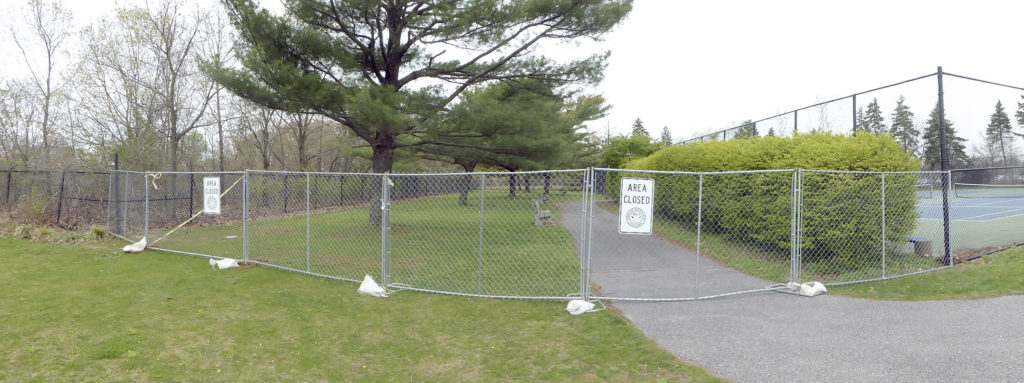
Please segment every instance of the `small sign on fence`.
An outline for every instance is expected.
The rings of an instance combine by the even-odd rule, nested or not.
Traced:
[[[654,190],[654,181],[649,179],[622,178],[621,185],[619,219],[619,233],[626,234],[641,234],[648,235],[652,234]]]
[[[203,212],[208,215],[221,215],[221,200],[220,193],[221,195],[220,178],[218,177],[203,177],[204,201],[204,208]]]

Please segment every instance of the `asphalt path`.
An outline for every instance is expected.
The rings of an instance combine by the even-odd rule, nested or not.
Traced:
[[[703,367],[716,376],[737,382],[1024,382],[1024,295],[971,301],[895,302],[875,301],[826,295],[810,298],[776,292],[759,292],[697,301],[648,303],[611,302],[637,328],[686,363]],[[708,259],[698,259],[691,251],[659,238],[617,234],[617,216],[599,208],[595,210],[591,260],[591,280],[603,296],[634,297],[677,297],[700,296],[761,287],[771,284],[721,266]],[[580,204],[561,204],[562,224],[580,241]]]

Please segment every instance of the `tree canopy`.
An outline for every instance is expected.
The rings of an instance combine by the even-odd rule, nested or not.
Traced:
[[[374,172],[390,171],[396,149],[425,145],[458,145],[428,131],[439,125],[435,120],[466,90],[480,84],[499,82],[515,87],[527,82],[540,82],[552,88],[569,84],[596,83],[606,64],[607,52],[561,64],[536,52],[540,42],[602,37],[631,11],[632,0],[525,0],[509,1],[487,0],[451,0],[447,1],[291,0],[286,2],[286,15],[278,17],[257,6],[252,0],[222,0],[239,34],[239,69],[228,67],[214,57],[206,67],[212,78],[237,95],[263,106],[286,111],[306,111],[323,115],[348,128],[371,147]]]
[[[932,170],[941,169],[941,155],[939,133],[939,114],[938,103],[931,112],[927,121],[923,137],[925,142],[923,157],[925,168]],[[947,147],[947,153],[951,169],[965,168],[968,163],[968,157],[965,150],[965,145],[966,139],[962,138],[957,135],[952,122],[947,119],[944,123]]]
[[[892,115],[891,133],[896,140],[900,142],[906,152],[913,154],[918,151],[920,131],[915,128],[913,120],[914,114],[905,103],[905,97],[901,95],[897,101],[897,105]]]

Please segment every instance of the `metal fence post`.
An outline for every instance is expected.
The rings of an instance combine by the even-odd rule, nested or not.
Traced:
[[[390,240],[391,235],[390,230],[390,182],[389,173],[384,173],[381,178],[382,189],[381,198],[381,208],[382,214],[381,219],[382,251],[382,266],[381,273],[382,283],[386,288],[390,283],[390,268],[391,246]]]
[[[855,93],[852,97],[853,111],[853,117],[852,122],[853,120],[853,125],[852,132],[856,133],[857,131],[857,96]]]
[[[591,269],[590,265],[592,245],[592,232],[594,200],[594,178],[596,172],[592,166],[585,170],[584,176],[583,205],[583,219],[582,246],[583,255],[581,259],[581,299],[587,301],[591,299],[590,274]]]
[[[194,174],[190,172],[189,177],[190,184],[189,189],[189,215],[190,217],[195,214],[193,208],[194,202],[194,191],[195,187],[194,178]],[[224,183],[222,178],[221,185],[225,184]]]
[[[943,218],[944,240],[944,253],[948,260],[950,266],[953,264],[950,240],[950,220],[948,194],[948,190],[951,182],[950,167],[948,156],[946,131],[944,111],[943,71],[941,65],[937,69],[938,93],[938,101],[937,105],[939,122],[940,160],[941,170],[947,172],[947,176],[943,180]]]
[[[580,285],[579,287],[580,299],[586,300],[586,296],[587,290],[585,285],[587,277],[586,262],[587,253],[586,249],[587,245],[587,207],[588,195],[586,190],[587,178],[589,177],[591,169],[584,170],[582,201],[581,199],[581,217],[580,226],[581,234],[580,253],[579,257],[580,263]]]
[[[886,222],[886,193],[885,173],[881,173],[881,210],[882,220],[881,224],[882,234],[882,278],[886,278],[886,257],[887,253]]]
[[[145,197],[144,230],[144,237],[148,242],[149,219],[149,212],[150,208],[149,199],[149,183],[147,177],[149,173],[143,173],[143,180],[145,191]]]
[[[284,201],[283,206],[284,213],[288,213],[288,201],[289,195],[288,180],[289,176],[290,175],[286,174],[284,176],[284,180],[282,192],[284,196],[283,197]]]
[[[483,251],[484,241],[483,243],[484,221],[485,197],[486,178],[486,174],[481,175],[480,188],[480,192],[481,196],[480,201],[480,218],[478,254],[478,294],[482,296],[482,275]]]
[[[951,250],[951,222],[949,212],[949,195],[951,192],[952,179],[951,181],[951,171],[948,170],[944,172],[943,183],[943,215],[944,237],[944,243],[945,255],[947,258],[948,266],[953,266],[954,262]]]
[[[243,241],[243,257],[245,261],[249,261],[249,213],[250,206],[249,203],[249,172],[247,169],[243,174]]]
[[[801,252],[802,240],[801,236],[802,226],[801,218],[802,210],[802,170],[796,169],[793,174],[792,187],[791,218],[791,273],[790,282],[801,283]]]
[[[56,225],[59,226],[60,224],[61,215],[63,198],[65,182],[65,172],[62,170],[61,175],[60,187],[59,190],[58,203],[56,219]]]
[[[115,201],[114,212],[115,229],[117,233],[123,235],[124,233],[121,226],[122,221],[119,212],[122,205],[120,195],[120,182],[119,159],[118,153],[115,152],[114,159],[114,175],[113,177],[114,183],[113,187],[114,191],[114,197]]]
[[[700,297],[699,296],[700,267],[701,249],[702,219],[703,182],[704,175],[703,173],[699,175],[698,194],[698,205],[697,228],[696,250],[697,252],[695,270],[694,298]]]
[[[11,186],[12,175],[13,171],[9,169],[7,172],[7,178],[6,176],[7,183],[6,185],[5,204],[9,204],[10,202]]]
[[[310,251],[310,174],[306,172],[306,240],[306,254],[307,272],[311,272]]]
[[[804,228],[803,221],[803,187],[803,173],[802,169],[798,169],[798,173],[797,206],[797,261],[796,265],[797,269],[798,282],[802,282],[802,236]]]

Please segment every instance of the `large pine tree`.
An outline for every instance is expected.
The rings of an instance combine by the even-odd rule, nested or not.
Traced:
[[[581,38],[599,39],[626,17],[632,6],[632,0],[565,1],[561,0],[513,0],[503,1],[449,0],[392,1],[376,0],[286,0],[284,16],[275,16],[251,0],[222,0],[238,35],[237,49],[241,68],[233,68],[212,57],[206,69],[213,79],[231,92],[260,105],[274,109],[317,113],[337,122],[365,141],[372,151],[373,172],[391,171],[396,150],[425,144],[426,133],[463,92],[476,86],[499,82],[516,85],[537,80],[551,87],[599,82],[606,63],[607,53],[559,63],[538,53],[538,46],[548,41],[571,41]],[[452,143],[439,141],[428,144],[445,145]]]
[[[638,136],[645,137],[649,139],[651,138],[649,133],[644,126],[642,120],[639,118],[637,118],[632,125],[632,129],[631,136]]]
[[[902,94],[897,101],[897,105],[891,117],[892,120],[891,133],[896,140],[900,142],[906,152],[916,154],[919,148],[919,139],[920,131],[915,128],[913,120],[914,116],[909,107],[905,103],[905,98]]]
[[[1015,114],[1015,117],[1017,121],[1018,125],[1021,129],[1024,129],[1024,95],[1021,96],[1022,101],[1018,102],[1018,108]],[[1016,135],[1024,137],[1024,133],[1016,133]]]
[[[1014,135],[1010,118],[1005,111],[1000,99],[996,105],[994,113],[990,117],[990,122],[987,127],[986,132],[986,139],[989,146],[989,153],[998,154],[1002,161],[1001,166],[1007,166],[1013,157],[1013,147]]]
[[[924,133],[924,149],[923,158],[925,168],[931,170],[937,170],[941,169],[938,103],[931,112],[927,121]],[[952,122],[947,119],[944,124],[946,133],[947,151],[951,169],[963,168],[967,166],[968,162],[965,145],[966,139],[957,136]]]
[[[661,134],[661,138],[660,143],[663,147],[667,147],[672,145],[673,144],[670,130],[667,126],[664,126],[662,131]]]
[[[756,124],[753,123],[751,119],[743,121],[733,137],[735,139],[739,139],[754,138],[759,136],[759,132],[757,131]]]
[[[888,129],[884,123],[884,118],[877,100],[875,97],[868,105],[863,117],[864,130],[876,134],[881,134],[888,133]]]

